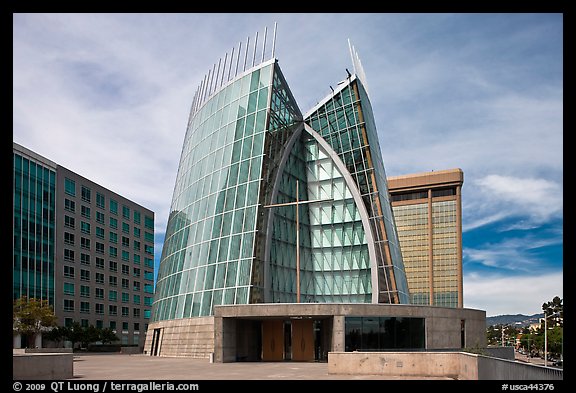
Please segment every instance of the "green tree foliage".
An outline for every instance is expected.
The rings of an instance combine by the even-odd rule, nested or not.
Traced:
[[[542,310],[544,311],[545,317],[552,316],[547,320],[550,327],[552,321],[552,325],[563,327],[563,299],[557,296],[555,296],[552,301],[547,302],[542,305]],[[558,315],[553,316],[551,315],[558,313]]]
[[[86,348],[91,344],[100,341],[104,344],[111,343],[120,340],[110,328],[101,329],[103,328],[97,328],[92,325],[83,328],[78,322],[74,321],[70,327],[63,327],[59,326],[46,333],[45,338],[50,341],[59,342],[68,341],[72,342],[72,348],[76,347],[76,343],[80,343],[82,347]]]
[[[51,327],[56,326],[56,319],[53,309],[46,300],[32,298],[28,298],[24,296],[13,302],[13,332],[27,337],[29,345],[33,345],[36,336],[41,332],[49,331]]]

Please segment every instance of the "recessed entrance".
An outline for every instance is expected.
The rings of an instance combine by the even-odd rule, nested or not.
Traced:
[[[299,361],[303,362],[312,361],[325,361],[327,358],[327,353],[330,349],[330,332],[325,330],[325,327],[330,325],[327,320],[316,320],[309,318],[296,318],[291,319],[281,319],[265,320],[261,321],[261,361]]]

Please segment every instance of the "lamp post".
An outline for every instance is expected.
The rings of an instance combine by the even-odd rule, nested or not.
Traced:
[[[548,353],[547,346],[547,329],[548,331],[547,324],[547,318],[558,314],[561,312],[557,312],[547,316],[545,315],[544,319],[545,329],[544,333],[545,338],[544,349],[544,366],[547,367],[547,351]]]

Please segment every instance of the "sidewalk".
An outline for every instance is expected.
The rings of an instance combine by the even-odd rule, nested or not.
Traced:
[[[328,374],[328,363],[270,362],[209,363],[208,359],[200,359],[169,357],[155,357],[144,355],[101,354],[74,354],[74,380],[176,380],[324,380],[404,380],[409,379],[404,377],[387,377],[379,375],[334,375]],[[436,380],[441,379],[447,380],[451,378],[409,378],[421,380]]]

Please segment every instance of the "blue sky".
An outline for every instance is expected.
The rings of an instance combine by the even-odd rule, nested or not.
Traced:
[[[156,257],[159,261],[190,104],[197,87],[212,65],[234,46],[277,22],[276,57],[303,113],[307,111],[347,75],[345,69],[352,69],[347,40],[351,40],[359,54],[365,70],[387,175],[394,176],[425,171],[460,168],[464,171],[463,201],[464,307],[483,309],[491,315],[541,312],[541,304],[563,294],[563,15],[559,14],[288,14],[13,14],[13,140],[155,211],[156,215]]]

